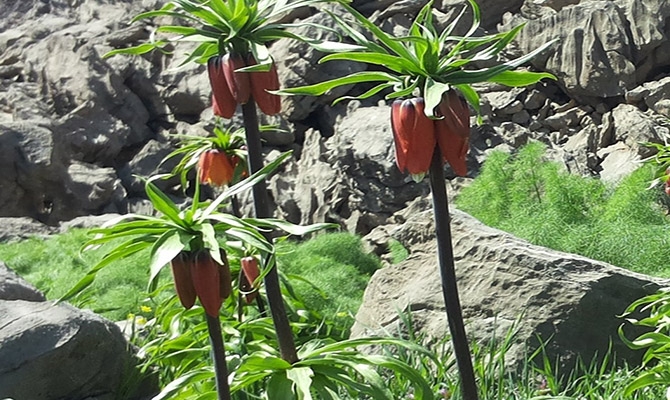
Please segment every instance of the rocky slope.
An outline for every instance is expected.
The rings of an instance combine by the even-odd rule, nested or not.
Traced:
[[[174,69],[187,49],[179,49],[171,55],[101,58],[107,51],[145,41],[155,27],[149,23],[128,24],[133,14],[159,6],[160,1],[103,1],[9,0],[0,15],[0,174],[0,217],[26,216],[51,225],[82,215],[135,210],[143,203],[142,187],[134,176],[155,173],[158,162],[172,148],[168,133],[201,133],[211,122],[208,81],[200,65]],[[638,145],[639,141],[664,141],[670,134],[667,118],[670,114],[667,25],[670,5],[662,0],[572,1],[501,1],[479,1],[484,15],[483,26],[489,32],[528,22],[509,54],[526,51],[553,37],[561,40],[533,62],[533,68],[554,73],[559,80],[521,89],[482,85],[484,125],[472,127],[472,152],[469,159],[470,175],[474,177],[489,148],[515,148],[531,139],[545,141],[570,170],[614,180],[635,167],[635,161],[649,152]],[[284,99],[282,115],[271,121],[289,129],[289,133],[266,136],[268,148],[293,149],[303,156],[285,168],[293,172],[276,181],[273,189],[281,214],[296,221],[337,220],[364,234],[425,190],[425,185],[407,184],[393,166],[387,107],[378,98],[330,107],[330,101],[350,88],[324,98],[296,97]],[[345,62],[316,64],[321,54],[302,44],[280,39],[271,49],[279,64],[281,83],[287,87],[315,82],[366,68],[359,64]],[[421,2],[358,1],[353,4],[387,29],[404,29]],[[435,11],[438,21],[447,21],[464,3],[460,0],[442,0]],[[295,15],[305,21],[332,24],[324,13],[309,8]],[[314,36],[325,35],[305,26],[302,32]]]

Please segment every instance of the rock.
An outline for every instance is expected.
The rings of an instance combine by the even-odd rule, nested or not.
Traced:
[[[482,96],[490,105],[494,113],[512,114],[521,110],[516,105],[518,101],[517,99],[524,91],[524,89],[518,88],[510,88],[509,90],[484,93]],[[515,104],[515,107],[511,105]],[[523,108],[522,104],[520,108]],[[510,111],[506,111],[504,110],[512,110]]]
[[[650,109],[666,117],[670,118],[670,113],[668,113],[668,103],[667,94],[670,90],[670,77],[666,77],[657,81],[647,82],[640,86],[633,89],[626,93],[626,101],[633,104],[643,102]]]
[[[55,232],[55,228],[52,227],[27,217],[0,217],[0,243],[17,241],[36,236],[46,236]]]
[[[92,313],[82,311],[65,304],[54,305],[50,302],[15,301],[0,301],[0,360],[0,397],[37,400],[66,399],[84,399],[94,397],[98,399],[112,399],[118,396],[129,371],[133,370],[134,360],[128,349],[128,345],[117,326]]]
[[[481,12],[481,26],[488,30],[493,30],[502,21],[502,16],[506,13],[518,13],[525,0],[513,0],[504,2],[493,0],[481,0],[477,2]],[[439,9],[445,12],[455,9],[460,10],[459,6],[467,5],[467,2],[462,0],[442,0]],[[464,18],[464,23],[469,24],[468,18]]]
[[[522,126],[516,123],[510,122],[504,122],[499,125],[501,126],[494,128],[503,139],[506,142],[510,144],[515,148],[525,145],[528,141],[530,134],[528,130]]]
[[[317,83],[344,76],[348,74],[362,71],[366,69],[365,64],[361,63],[345,61],[333,61],[318,65],[318,60],[325,55],[306,44],[297,42],[291,39],[280,39],[272,45],[271,52],[277,63],[279,78],[282,87],[294,87]],[[289,121],[296,121],[305,119],[320,106],[331,103],[336,98],[344,95],[351,89],[351,85],[340,87],[331,91],[328,95],[319,97],[309,96],[291,96],[282,98],[282,111]],[[335,33],[318,30],[312,26],[307,25],[295,29],[295,33],[316,39],[327,40],[337,40]],[[336,25],[326,13],[318,13],[302,22],[321,24],[332,29]]]
[[[648,277],[579,256],[563,253],[532,245],[501,231],[487,227],[459,210],[453,210],[451,226],[460,297],[469,338],[481,343],[491,340],[490,332],[497,327],[504,334],[507,327],[515,326],[518,331],[507,354],[508,362],[517,362],[513,367],[523,366],[527,347],[531,351],[539,346],[537,335],[548,342],[545,347],[549,361],[557,360],[561,371],[565,372],[573,368],[575,359],[590,360],[596,355],[606,354],[610,345],[618,358],[628,360],[634,365],[639,362],[639,354],[632,351],[617,338],[617,329],[623,320],[618,317],[632,301],[668,285],[670,281]],[[425,211],[412,213],[404,224],[391,234],[411,252],[409,258],[398,264],[378,270],[369,283],[350,336],[359,337],[384,332],[395,332],[403,327],[397,312],[411,309],[414,335],[438,341],[447,335],[448,327],[437,265],[432,212],[423,207]]]
[[[46,299],[43,293],[33,287],[2,262],[0,260],[0,302],[10,300],[20,300],[36,302],[44,302]]]
[[[641,166],[641,159],[637,151],[631,148],[621,141],[608,147],[600,149],[597,154],[603,161],[600,164],[601,171],[599,175],[602,180],[613,184],[617,183]]]
[[[537,90],[532,90],[526,93],[526,97],[524,103],[524,108],[531,110],[536,110],[542,107],[545,103],[547,99],[547,96],[541,92]]]
[[[60,204],[70,200],[64,195],[62,182],[67,173],[66,167],[55,154],[54,134],[49,125],[44,125],[43,121],[23,121],[0,124],[0,168],[3,172],[0,176],[0,216],[6,217],[13,216],[26,216],[48,223],[51,219],[54,203]]]
[[[61,222],[59,229],[59,233],[64,233],[72,229],[84,229],[97,228],[101,226],[112,219],[120,217],[120,214],[104,214],[100,215],[96,215],[86,216],[77,217],[71,220]]]
[[[125,204],[126,192],[116,174],[115,170],[111,168],[100,168],[90,164],[80,163],[73,163],[68,169],[70,179],[67,185],[67,189],[78,200],[79,204],[78,210],[82,210],[84,214],[107,212],[123,212],[128,208]],[[75,214],[72,216],[79,216]]]
[[[634,150],[643,158],[653,155],[653,150],[639,144],[645,142],[666,143],[670,142],[670,124],[666,121],[657,118],[653,118],[650,113],[644,113],[634,106],[626,104],[620,104],[611,111],[612,118],[613,142],[623,142],[630,148]]]
[[[577,107],[573,107],[565,111],[559,112],[555,114],[544,119],[543,124],[549,128],[557,131],[568,128],[573,128],[579,126],[581,119],[586,115],[585,111]]]
[[[624,28],[627,22],[623,16],[620,8],[613,2],[587,1],[561,9],[557,13],[530,20],[517,37],[520,52],[515,55],[528,53],[543,43],[558,38],[559,42],[548,51],[533,59],[532,63],[541,70],[554,73],[569,94],[596,97],[610,97],[623,95],[626,89],[635,86],[635,65],[632,53],[631,39]],[[521,17],[505,20],[504,30],[523,22]]]
[[[127,189],[129,196],[145,196],[145,182],[141,179],[146,179],[154,175],[170,173],[182,157],[179,156],[165,162],[167,163],[161,165],[161,162],[176,148],[168,143],[153,140],[149,140],[127,165],[120,169],[119,176],[123,183],[123,187]],[[159,189],[165,191],[179,182],[179,178],[165,180],[161,179],[153,181]]]

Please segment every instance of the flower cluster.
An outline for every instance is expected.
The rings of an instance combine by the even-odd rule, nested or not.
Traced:
[[[420,181],[429,169],[435,148],[439,148],[443,161],[447,161],[458,175],[463,176],[467,174],[466,159],[469,146],[470,114],[467,104],[455,91],[451,90],[443,94],[436,113],[442,119],[431,119],[426,116],[424,99],[420,97],[402,100],[395,100],[392,105],[391,120],[395,146],[396,162],[401,172],[409,173],[416,181]]]
[[[251,54],[246,62],[240,54],[228,53],[210,57],[207,63],[207,67],[212,93],[212,104],[214,115],[228,119],[232,118],[238,104],[246,104],[250,98],[254,99],[261,111],[267,115],[275,115],[281,111],[281,102],[279,96],[269,92],[279,90],[279,81],[276,66],[274,61],[268,71],[259,71],[245,72],[240,70],[248,66],[257,66],[256,60]]]
[[[231,293],[231,276],[225,252],[221,248],[221,258],[223,263],[219,263],[211,257],[208,251],[192,252],[182,251],[170,262],[176,291],[181,303],[186,309],[190,309],[194,304],[197,296],[207,314],[213,317],[217,317],[222,303]]]

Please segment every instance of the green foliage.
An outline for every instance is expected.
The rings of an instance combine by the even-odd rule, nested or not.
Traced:
[[[667,390],[670,398],[670,291],[666,289],[655,294],[647,296],[636,301],[629,306],[624,314],[628,322],[634,325],[653,329],[653,331],[644,333],[631,341],[627,339],[623,331],[623,324],[619,330],[619,337],[632,349],[646,349],[643,359],[643,364],[649,367],[641,372],[626,388],[626,394],[629,395],[651,386],[660,386]],[[639,320],[631,316],[636,312],[648,312],[648,316]]]
[[[303,37],[286,29],[304,25],[299,23],[281,23],[281,19],[294,10],[303,7],[314,6],[322,0],[280,0],[173,0],[168,2],[160,9],[149,11],[136,16],[132,22],[157,17],[168,17],[163,20],[177,21],[178,25],[160,25],[157,29],[157,33],[168,34],[169,38],[164,37],[158,40],[153,35],[149,41],[135,46],[110,51],[103,57],[110,57],[118,54],[139,55],[155,50],[166,52],[173,44],[181,42],[193,42],[200,43],[180,65],[192,62],[204,63],[211,56],[232,51],[242,53],[252,52],[259,65],[244,68],[248,71],[268,71],[272,63],[266,43],[282,38],[291,38],[307,42],[318,48],[329,43]],[[341,43],[338,47],[352,48]]]
[[[356,236],[346,233],[336,233],[320,235],[303,244],[287,243],[278,248],[278,257],[281,271],[289,276],[294,275],[300,276],[307,281],[293,281],[295,288],[310,306],[325,315],[332,316],[341,313],[351,315],[356,313],[361,302],[362,294],[372,273],[380,267],[380,261],[373,255],[363,252],[361,239]]]
[[[336,100],[368,98],[386,89],[393,89],[385,98],[392,99],[411,95],[418,88],[426,101],[425,113],[428,118],[437,118],[434,113],[444,94],[453,87],[457,88],[479,114],[479,96],[471,84],[481,82],[494,82],[509,86],[527,86],[546,78],[555,79],[552,74],[515,70],[549,47],[554,41],[546,43],[528,54],[506,62],[498,62],[498,55],[516,36],[524,25],[520,25],[508,31],[491,35],[476,36],[481,20],[480,10],[475,0],[468,0],[472,16],[472,24],[464,35],[456,34],[456,27],[468,8],[464,6],[454,20],[440,32],[436,29],[432,14],[433,1],[429,1],[418,13],[406,36],[396,37],[387,33],[344,1],[339,4],[354,18],[354,24],[327,10],[331,17],[356,45],[353,49],[340,46],[325,49],[330,53],[319,61],[343,60],[366,63],[382,67],[387,71],[363,71],[312,85],[281,90],[282,95],[322,95],[339,86],[372,81],[377,85],[357,97],[344,96]],[[470,64],[479,61],[487,61],[490,66],[474,70]],[[361,31],[367,31],[375,40],[369,40]]]
[[[409,251],[398,241],[394,239],[391,239],[388,244],[389,253],[390,253],[391,264],[396,264],[401,262],[405,260],[409,255]]]
[[[79,254],[79,250],[84,242],[90,238],[87,230],[71,230],[66,233],[46,238],[33,238],[19,242],[0,244],[0,259],[25,279],[44,292],[48,299],[58,299],[88,270],[89,266],[97,261],[98,254]],[[130,259],[118,261],[116,267],[101,272],[95,284],[87,294],[75,303],[80,306],[85,306],[113,320],[124,320],[129,313],[137,313],[146,295],[145,291],[149,258],[148,253]]]
[[[665,215],[661,202],[662,192],[658,189],[647,189],[652,173],[649,167],[640,168],[615,187],[608,187],[598,179],[575,176],[562,169],[558,163],[550,162],[544,158],[544,146],[539,143],[530,143],[513,156],[499,152],[493,152],[484,165],[481,173],[469,187],[463,189],[456,200],[458,207],[476,217],[486,224],[511,233],[536,244],[563,251],[579,254],[639,272],[669,277],[670,272],[666,262],[670,257],[670,222]]]

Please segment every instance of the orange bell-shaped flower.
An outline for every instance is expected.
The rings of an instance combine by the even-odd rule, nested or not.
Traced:
[[[420,181],[429,169],[436,146],[435,127],[433,121],[424,114],[425,104],[423,97],[404,100],[396,100],[392,105],[392,112],[391,116],[396,156],[396,162],[400,171],[409,173],[416,181]]]
[[[221,186],[229,184],[233,178],[234,174],[234,168],[228,155],[222,151],[214,149],[210,149],[202,153],[198,161],[198,168],[200,176],[200,182],[203,184],[208,184],[214,186]]]
[[[438,114],[444,119],[434,121],[437,142],[444,160],[448,162],[456,174],[464,177],[467,173],[466,159],[469,148],[470,120],[470,114],[467,102],[459,96],[455,90],[450,90],[443,94],[442,100],[438,106]]]

